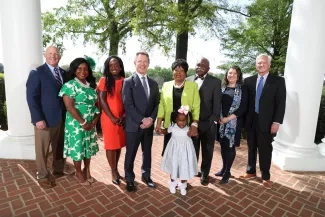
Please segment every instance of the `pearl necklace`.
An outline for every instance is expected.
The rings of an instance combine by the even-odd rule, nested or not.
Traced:
[[[82,86],[88,88],[90,87],[90,85],[86,80],[86,84],[85,84],[82,82],[76,77],[74,79]]]
[[[179,85],[177,85],[174,80],[174,85],[173,86],[178,89],[182,88],[184,86],[185,82],[185,80]]]

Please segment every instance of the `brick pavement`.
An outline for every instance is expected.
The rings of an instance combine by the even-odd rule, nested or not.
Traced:
[[[20,160],[8,160],[0,159],[0,217],[15,216],[19,217],[28,216],[33,217],[44,216],[48,217],[61,216],[135,216],[144,217],[155,216],[223,216],[227,217],[248,216],[264,217],[271,216],[300,216],[307,217],[311,216],[318,217],[325,216],[325,172],[321,173],[288,172],[279,170],[276,166],[272,166],[271,173],[274,186],[272,190],[265,190],[259,181],[243,181],[236,178],[245,170],[246,162],[246,145],[244,141],[241,147],[237,149],[237,156],[232,171],[234,178],[226,185],[221,186],[213,175],[219,168],[221,163],[219,144],[215,144],[215,152],[210,177],[211,183],[205,187],[200,185],[199,178],[191,179],[187,196],[181,196],[179,192],[174,195],[170,194],[167,183],[168,175],[160,171],[162,137],[154,136],[153,153],[152,178],[158,185],[157,189],[151,189],[145,186],[140,180],[141,152],[140,148],[135,163],[136,181],[138,189],[137,193],[129,193],[125,191],[125,182],[118,186],[112,184],[109,170],[104,151],[101,147],[99,154],[92,159],[91,172],[96,181],[92,186],[80,186],[72,176],[66,176],[57,180],[57,186],[52,189],[43,190],[36,183],[33,177],[36,171],[34,161]],[[123,163],[125,150],[123,150],[118,170],[123,174]]]

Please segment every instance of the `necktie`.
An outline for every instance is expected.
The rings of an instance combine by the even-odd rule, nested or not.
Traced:
[[[147,96],[147,100],[149,97],[149,93],[147,84],[146,79],[146,77],[144,76],[142,76],[142,82],[146,96]]]
[[[263,88],[263,80],[264,80],[263,76],[261,76],[258,84],[256,92],[255,105],[255,112],[258,113],[259,113],[259,102]]]
[[[55,79],[56,79],[58,85],[61,86],[62,84],[61,78],[60,77],[59,72],[57,68],[54,68],[55,75]]]

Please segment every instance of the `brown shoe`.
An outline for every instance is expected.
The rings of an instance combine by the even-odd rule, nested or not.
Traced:
[[[48,188],[52,188],[56,186],[56,183],[55,182],[51,182],[50,180],[46,178],[47,179],[42,179],[38,180],[38,183],[40,187],[48,189]]]
[[[256,174],[250,174],[246,173],[243,175],[239,176],[239,179],[249,180],[253,179],[256,179]]]
[[[272,182],[269,180],[263,180],[263,187],[267,189],[272,189]]]

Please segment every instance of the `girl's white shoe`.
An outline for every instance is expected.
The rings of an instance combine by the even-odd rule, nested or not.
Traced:
[[[169,188],[171,193],[174,194],[176,193],[177,182],[175,179],[174,181],[170,181],[169,184]]]
[[[187,187],[187,182],[183,182],[183,183],[180,181],[179,180],[178,187],[180,189],[181,195],[185,196],[187,193],[187,189],[186,191]]]

